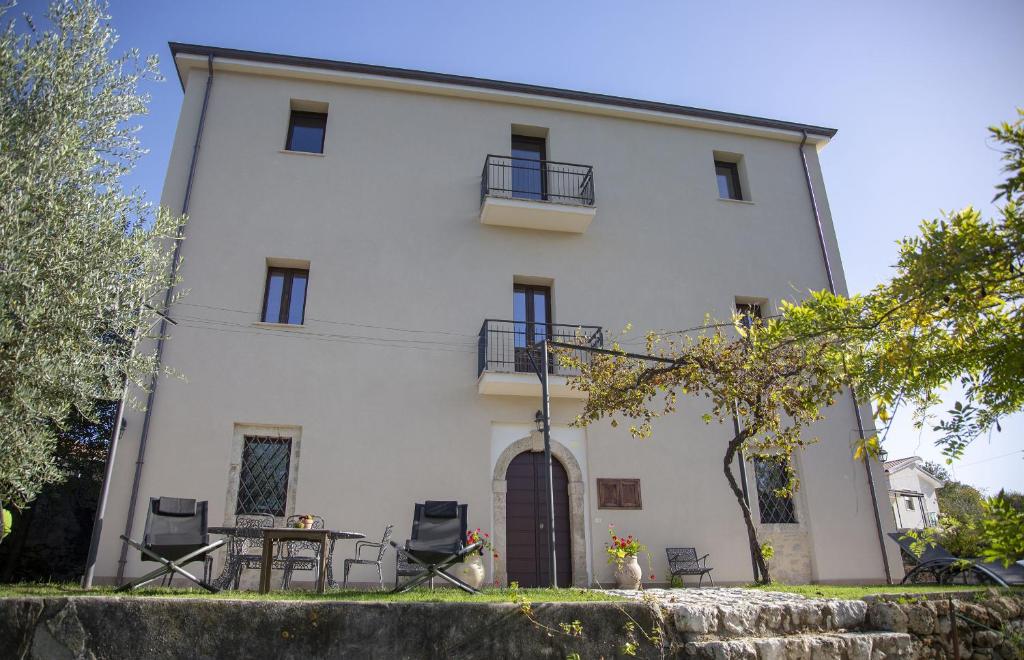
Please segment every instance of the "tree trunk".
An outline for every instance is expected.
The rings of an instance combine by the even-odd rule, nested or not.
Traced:
[[[756,582],[760,584],[769,584],[771,579],[767,563],[761,551],[761,547],[748,505],[743,496],[742,491],[733,474],[731,466],[743,441],[747,438],[741,433],[730,441],[724,459],[724,470],[726,477],[740,507],[747,530],[748,540],[751,546],[760,575]]]

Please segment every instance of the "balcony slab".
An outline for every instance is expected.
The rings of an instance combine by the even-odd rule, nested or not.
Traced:
[[[534,373],[514,373],[483,371],[478,380],[478,393],[484,395],[515,396],[523,396],[540,398],[542,392],[539,378]],[[549,375],[549,393],[552,398],[559,398],[583,400],[589,396],[587,392],[574,389],[569,385],[568,380],[565,376]]]
[[[481,207],[480,222],[485,225],[502,226],[570,233],[585,233],[596,213],[596,207],[564,204],[553,201],[546,201],[497,197],[488,195],[484,197]]]

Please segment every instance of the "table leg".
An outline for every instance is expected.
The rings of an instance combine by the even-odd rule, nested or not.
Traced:
[[[326,590],[328,549],[326,536],[322,539],[321,546],[321,551],[319,557],[319,566],[317,586],[317,593],[324,594]]]
[[[273,549],[274,540],[268,536],[264,536],[260,578],[260,584],[259,589],[260,593],[268,593],[270,589]]]

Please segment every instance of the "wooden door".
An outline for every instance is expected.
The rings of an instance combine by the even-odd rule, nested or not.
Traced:
[[[513,459],[507,471],[506,550],[506,563],[509,581],[518,582],[521,587],[549,586],[549,545],[550,533],[547,526],[548,516],[544,454],[540,452],[524,452]],[[558,586],[566,587],[572,585],[571,544],[569,513],[568,480],[566,469],[554,458],[552,468],[554,491]]]

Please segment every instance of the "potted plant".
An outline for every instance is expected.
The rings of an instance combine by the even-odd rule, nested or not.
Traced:
[[[300,516],[295,524],[295,528],[307,529],[311,529],[313,526],[315,518],[312,514],[304,514]]]
[[[621,537],[615,534],[614,525],[609,525],[610,542],[606,544],[606,551],[608,555],[608,564],[616,564],[615,578],[619,589],[639,589],[643,573],[637,558],[638,554],[647,551],[646,546],[642,544],[632,535]]]
[[[467,531],[465,545],[469,546],[478,543],[482,544],[480,548],[467,555],[463,562],[455,568],[455,576],[473,588],[478,589],[483,585],[485,578],[485,569],[482,559],[484,551],[489,551],[496,560],[499,556],[494,550],[489,534],[478,529]]]

